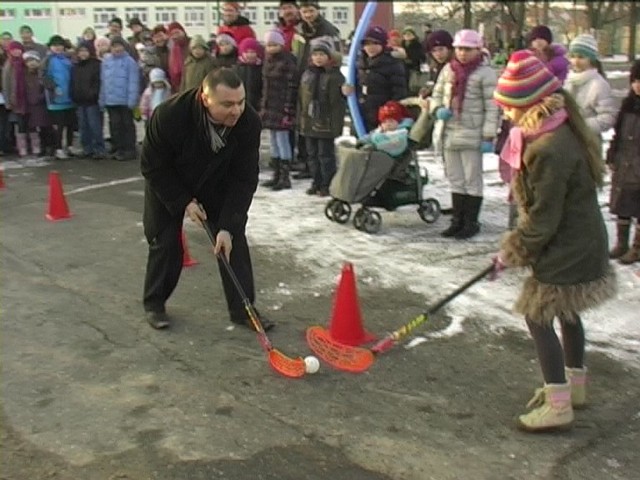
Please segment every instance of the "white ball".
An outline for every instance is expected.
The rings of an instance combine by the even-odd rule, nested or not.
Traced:
[[[317,373],[320,367],[320,363],[317,357],[313,356],[308,356],[304,358],[305,365],[305,369],[306,373],[312,374]]]

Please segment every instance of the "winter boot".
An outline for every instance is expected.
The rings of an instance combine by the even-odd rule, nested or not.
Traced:
[[[616,244],[609,254],[609,258],[616,259],[621,257],[626,254],[629,249],[629,238],[631,219],[622,219],[618,218],[616,225],[617,235],[617,239]]]
[[[571,386],[571,402],[574,409],[584,408],[586,405],[586,393],[587,371],[587,367],[577,368],[571,368],[565,367],[565,375]]]
[[[514,203],[510,203],[509,206],[509,211],[508,216],[509,214],[508,223],[508,228],[509,230],[513,230],[517,227],[518,217],[518,212],[517,205]]]
[[[261,183],[262,186],[267,187],[272,187],[276,185],[279,181],[281,170],[281,162],[279,158],[273,157],[270,162],[273,167],[273,174],[271,179]]]
[[[25,133],[17,133],[15,134],[16,140],[16,146],[18,153],[19,157],[25,157],[28,155],[27,142],[27,134]]]
[[[32,154],[39,157],[42,154],[41,141],[39,132],[30,132],[29,135],[30,142],[31,144]]]
[[[519,416],[518,423],[519,428],[531,432],[535,432],[555,430],[566,430],[571,428],[574,419],[574,415],[571,402],[571,387],[569,383],[561,384],[545,384],[543,388],[536,389],[534,397],[527,403],[527,408],[534,408],[529,413]]]
[[[270,188],[274,191],[279,191],[285,189],[291,189],[291,183],[289,175],[290,167],[290,161],[286,161],[280,160],[280,173],[278,181],[275,185]]]
[[[462,194],[456,193],[452,193],[452,217],[450,226],[445,230],[441,232],[441,236],[447,238],[452,237],[458,233],[462,229],[463,225],[463,214],[465,203],[466,196]]]
[[[478,219],[483,199],[483,197],[467,195],[465,200],[463,212],[463,225],[462,229],[458,231],[459,232],[453,236],[459,240],[468,239],[476,235],[480,230],[480,226]]]
[[[618,260],[620,264],[629,265],[634,263],[640,261],[640,224],[636,224],[634,242],[630,249],[622,256]]]

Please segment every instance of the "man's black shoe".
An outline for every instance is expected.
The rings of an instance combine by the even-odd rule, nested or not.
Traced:
[[[150,326],[156,329],[164,329],[170,326],[170,322],[168,317],[165,312],[156,312],[150,311],[145,313],[145,317]]]
[[[231,322],[237,325],[241,325],[246,327],[251,330],[256,331],[251,321],[245,312],[237,314],[231,314]],[[265,331],[269,331],[276,326],[276,323],[268,318],[262,315],[258,311],[258,317]]]

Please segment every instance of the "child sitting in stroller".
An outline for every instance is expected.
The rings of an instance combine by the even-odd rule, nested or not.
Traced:
[[[384,152],[395,158],[401,158],[406,152],[409,145],[409,133],[414,121],[407,109],[401,104],[395,101],[389,101],[379,108],[378,113],[379,126],[371,132],[359,139],[357,146],[360,148],[367,148],[367,146],[376,150]]]

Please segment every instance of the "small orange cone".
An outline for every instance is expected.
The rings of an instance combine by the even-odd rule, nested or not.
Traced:
[[[49,200],[48,211],[45,218],[50,221],[56,221],[70,218],[71,216],[68,205],[65,198],[61,181],[57,171],[51,171],[49,175]]]
[[[355,275],[352,263],[346,263],[343,265],[341,277],[334,299],[334,303],[329,332],[332,339],[345,345],[356,346],[375,340],[375,336],[369,333],[364,330],[361,312],[357,294]]]
[[[5,188],[4,175],[4,170],[0,169],[0,189],[4,189]]]
[[[184,228],[181,233],[181,242],[183,249],[183,262],[182,267],[190,267],[198,264],[199,262],[191,257],[188,249],[188,245],[186,236]]]

